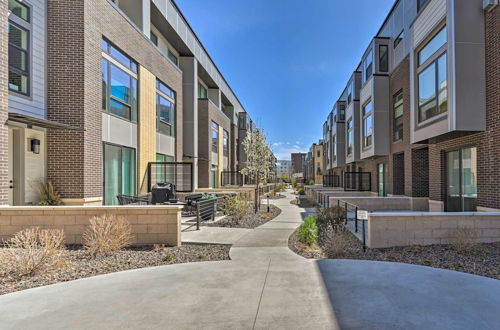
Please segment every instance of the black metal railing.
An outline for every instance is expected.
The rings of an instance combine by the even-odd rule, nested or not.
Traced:
[[[121,194],[117,195],[117,197],[120,206],[121,205],[149,205],[150,203],[150,196],[148,195],[136,195],[138,196],[130,195],[124,195]]]
[[[148,192],[151,192],[151,187],[158,183],[165,182],[174,184],[177,192],[193,192],[193,164],[189,162],[149,162],[147,169],[147,184]]]
[[[244,175],[238,171],[222,171],[221,174],[221,186],[236,186],[251,185],[255,185],[256,181],[256,180],[250,177],[251,176]]]
[[[344,190],[349,191],[371,191],[371,172],[344,172]]]
[[[357,234],[361,229],[362,233],[362,239],[363,251],[366,251],[366,227],[367,225],[365,220],[358,219],[358,214],[359,208],[355,205],[338,199],[336,204],[337,208],[337,217],[344,219],[346,226],[349,221],[354,222],[354,230]]]
[[[326,187],[342,187],[342,176],[333,174],[323,175],[323,186]]]

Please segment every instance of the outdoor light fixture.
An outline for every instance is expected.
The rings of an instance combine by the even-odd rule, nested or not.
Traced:
[[[31,139],[30,142],[30,151],[34,153],[35,154],[39,154],[40,152],[40,140],[36,139]]]

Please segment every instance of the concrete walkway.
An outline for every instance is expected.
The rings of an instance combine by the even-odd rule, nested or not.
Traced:
[[[306,211],[290,204],[290,198],[273,201],[283,210],[279,217],[237,239],[230,252],[232,261],[192,263],[148,268],[105,275],[28,290],[0,296],[0,329],[249,329],[490,329],[497,327],[500,322],[498,310],[500,303],[500,281],[454,272],[404,264],[347,260],[306,260],[292,253],[287,246],[288,236],[299,226]]]

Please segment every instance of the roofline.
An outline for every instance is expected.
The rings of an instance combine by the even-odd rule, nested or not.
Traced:
[[[375,36],[378,37],[382,30],[384,26],[388,21],[391,15],[394,11],[396,7],[401,0],[395,0],[395,1],[389,12],[381,25]]]
[[[207,55],[210,60],[213,64],[216,69],[221,76],[224,81],[227,85],[230,91],[231,91],[243,110],[243,111],[247,112],[241,101],[240,101],[238,97],[218,67],[215,61],[211,58],[210,54],[206,49],[194,30],[187,19],[184,15],[182,11],[177,4],[175,0],[170,0],[179,13],[186,23],[187,27],[190,29],[194,36],[201,46],[203,50]]]

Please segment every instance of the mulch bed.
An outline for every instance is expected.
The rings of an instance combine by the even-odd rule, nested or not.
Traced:
[[[281,209],[274,205],[270,204],[270,213],[267,212],[267,206],[263,202],[260,207],[260,210],[255,214],[253,207],[248,210],[247,215],[243,219],[239,220],[231,216],[227,216],[224,218],[218,221],[210,223],[200,223],[204,226],[217,227],[240,228],[252,229],[257,227],[268,222],[276,217],[281,213]]]
[[[112,253],[111,255],[103,257],[92,258],[80,246],[72,246],[68,247],[67,254],[70,264],[65,268],[46,272],[42,274],[30,277],[18,278],[9,272],[8,265],[2,264],[1,257],[6,248],[0,248],[0,295],[12,292],[71,280],[127,270],[149,267],[192,262],[206,261],[229,260],[229,245],[206,244],[206,245],[185,244],[179,247],[163,247],[159,246],[153,247],[149,246],[130,248]]]
[[[476,244],[474,249],[469,252],[462,253],[455,250],[452,245],[436,245],[416,246],[398,247],[378,249],[368,249],[364,253],[362,249],[362,243],[351,233],[347,231],[340,233],[329,233],[328,235],[330,243],[314,247],[310,247],[298,241],[297,231],[289,237],[289,248],[298,254],[306,258],[321,259],[327,258],[336,259],[355,259],[396,262],[420,265],[453,270],[488,277],[496,279],[500,279],[500,243]]]

